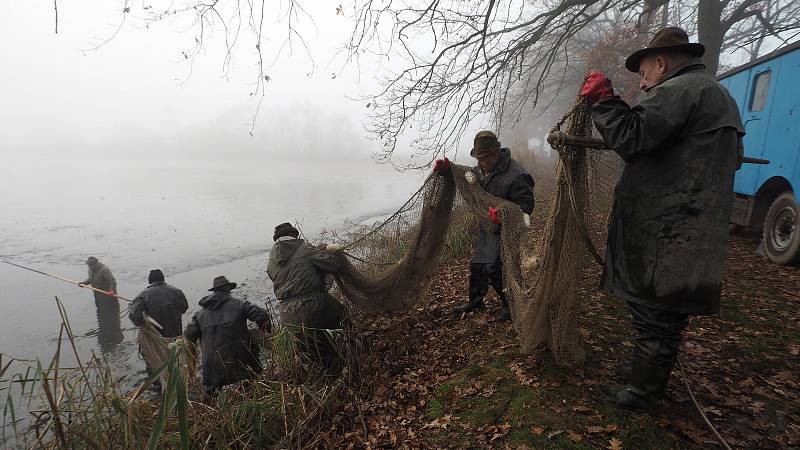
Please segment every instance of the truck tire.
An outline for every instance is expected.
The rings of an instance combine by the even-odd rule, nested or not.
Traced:
[[[765,253],[771,261],[784,265],[800,265],[800,208],[792,192],[784,192],[776,198],[770,207],[765,218],[763,230],[763,240]]]

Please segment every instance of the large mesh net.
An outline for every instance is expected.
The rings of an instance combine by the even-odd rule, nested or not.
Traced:
[[[613,199],[613,189],[622,167],[622,162],[613,152],[589,151],[585,148],[557,144],[559,154],[552,196],[547,212],[536,210],[533,214],[546,214],[542,228],[527,228],[518,205],[489,194],[469,176],[470,167],[452,164],[450,173],[430,175],[417,192],[394,214],[377,224],[355,227],[334,239],[344,243],[344,267],[335,277],[339,298],[351,308],[370,314],[407,310],[424,297],[420,291],[435,273],[439,263],[445,257],[460,253],[471,245],[479,226],[497,230],[486,213],[490,206],[500,210],[502,224],[499,228],[505,294],[511,306],[513,322],[523,353],[545,346],[549,348],[558,364],[564,366],[581,366],[585,357],[577,322],[581,303],[576,290],[587,263],[592,256],[602,263],[600,256],[604,251],[607,221]],[[593,130],[587,101],[579,100],[553,130],[559,130],[563,125],[567,135],[590,137]],[[157,339],[152,333],[140,333],[140,339]]]

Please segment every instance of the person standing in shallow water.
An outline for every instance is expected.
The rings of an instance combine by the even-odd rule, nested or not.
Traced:
[[[113,295],[107,295],[94,291],[94,296],[97,314],[98,326],[98,343],[103,353],[108,353],[113,351],[119,343],[123,341],[124,337],[121,330],[120,319],[120,308],[118,299],[114,296],[117,292],[117,283],[110,269],[93,256],[87,259],[86,264],[88,268],[88,278],[78,285],[83,286],[90,285],[95,288],[108,292]]]
[[[159,268],[150,271],[148,278],[149,286],[134,298],[129,313],[129,317],[132,323],[137,326],[145,326],[145,313],[161,325],[160,334],[166,338],[174,338],[181,335],[183,329],[182,322],[182,315],[188,310],[188,303],[184,294],[181,290],[166,283],[163,273]],[[152,369],[145,360],[146,368],[148,375],[152,374]]]
[[[262,331],[269,332],[272,326],[269,314],[266,310],[250,303],[233,297],[231,291],[237,287],[236,283],[229,282],[225,276],[219,276],[214,279],[211,294],[200,300],[201,311],[196,312],[184,332],[184,336],[195,345],[200,340],[202,355],[202,379],[204,390],[210,395],[224,386],[238,381],[254,377],[263,370],[259,360],[259,344],[253,340],[247,326],[248,320],[257,324]]]
[[[477,159],[478,165],[473,168],[471,172],[475,179],[488,193],[517,204],[524,215],[527,225],[534,208],[533,177],[512,157],[509,148],[502,148],[496,135],[490,131],[481,131],[474,137],[474,145],[470,155]],[[491,284],[501,301],[501,308],[497,316],[500,321],[511,321],[510,308],[503,289],[502,266],[500,250],[500,234],[501,218],[496,208],[489,208],[488,215],[495,225],[493,229],[480,228],[470,264],[469,291],[469,300],[466,304],[456,307],[453,312],[459,314],[485,308],[484,298]],[[444,173],[449,170],[449,161],[445,159],[436,161],[433,170],[438,173]]]
[[[606,260],[601,284],[605,291],[625,301],[631,313],[637,334],[631,365],[619,367],[626,384],[600,386],[605,400],[626,408],[651,409],[664,394],[677,357],[683,330],[687,327],[690,315],[709,315],[719,313],[722,277],[728,241],[728,224],[733,198],[733,178],[742,157],[741,137],[744,133],[736,103],[725,88],[706,70],[700,58],[705,50],[702,44],[690,43],[686,32],[674,26],[658,31],[646,48],[636,51],[624,62],[627,69],[640,75],[640,88],[645,94],[643,99],[632,107],[614,93],[610,82],[601,72],[590,72],[580,93],[593,104],[591,112],[595,126],[606,142],[627,163],[615,189],[615,199],[609,224]]]

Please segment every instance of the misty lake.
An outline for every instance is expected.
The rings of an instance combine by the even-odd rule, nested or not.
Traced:
[[[86,257],[95,256],[110,267],[117,280],[119,294],[130,299],[147,286],[147,274],[151,268],[162,268],[169,282],[186,292],[190,307],[183,319],[185,325],[215,276],[224,275],[242,286],[233,293],[263,306],[273,292],[265,271],[274,226],[285,221],[298,223],[306,236],[313,238],[323,229],[340,229],[347,221],[366,222],[396,210],[419,186],[425,174],[397,172],[390,167],[368,163],[278,163],[238,161],[168,163],[117,161],[90,161],[74,159],[36,162],[5,162],[0,183],[0,258],[78,281],[87,278]],[[122,319],[99,317],[90,290],[0,263],[0,293],[3,313],[0,317],[0,354],[18,358],[41,358],[46,364],[52,357],[57,344],[60,319],[54,299],[55,295],[64,303],[81,355],[104,354],[114,370],[129,385],[144,379],[144,363],[139,359],[134,328],[126,316],[126,303],[121,302]]]

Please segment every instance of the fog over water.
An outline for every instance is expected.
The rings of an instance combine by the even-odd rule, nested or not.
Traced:
[[[368,222],[395,210],[420,186],[424,173],[399,173],[390,166],[374,164],[370,156],[375,147],[362,128],[365,104],[347,99],[358,96],[373,78],[350,70],[331,76],[332,70],[302,54],[286,55],[268,71],[271,77],[260,111],[252,97],[252,54],[235,54],[228,72],[220,67],[225,54],[221,41],[213,41],[191,67],[180,54],[192,37],[172,22],[149,29],[130,25],[99,51],[80,52],[97,36],[107,36],[120,16],[115,1],[59,1],[59,34],[53,34],[52,5],[11,2],[0,19],[0,35],[7,44],[0,47],[0,120],[4,127],[0,137],[0,259],[81,281],[87,277],[86,258],[94,255],[114,271],[120,295],[132,298],[146,286],[149,269],[162,268],[169,282],[184,290],[190,302],[184,326],[216,276],[224,274],[241,285],[234,293],[262,305],[273,294],[265,269],[274,226],[283,221],[298,222],[306,236],[314,237],[324,228],[341,229],[348,221]],[[53,297],[58,296],[65,306],[82,358],[103,353],[126,387],[144,379],[144,363],[138,357],[134,331],[121,301],[122,318],[99,317],[91,291],[0,263],[0,352],[6,357],[51,359],[56,348],[61,320]],[[311,51],[323,61],[340,43],[347,25],[329,7],[309,6],[316,22],[308,34]],[[63,354],[62,365],[70,366],[73,357]]]

